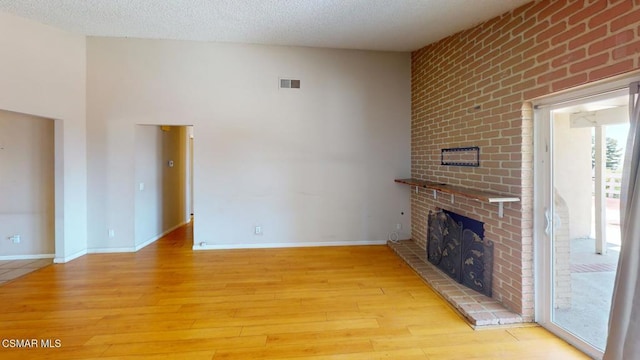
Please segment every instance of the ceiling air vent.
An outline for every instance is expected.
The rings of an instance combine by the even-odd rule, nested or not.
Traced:
[[[299,89],[300,87],[300,80],[298,79],[292,79],[280,78],[280,88],[283,89]]]

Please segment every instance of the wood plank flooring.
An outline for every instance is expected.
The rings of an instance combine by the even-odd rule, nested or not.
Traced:
[[[192,252],[191,247],[191,226],[186,226],[134,254],[90,254],[66,264],[52,265],[0,286],[0,359],[11,359],[351,359],[583,359],[587,357],[540,327],[508,328],[474,331],[386,246],[232,250]],[[37,346],[17,348],[17,342],[35,338]],[[48,338],[54,347],[42,347]]]

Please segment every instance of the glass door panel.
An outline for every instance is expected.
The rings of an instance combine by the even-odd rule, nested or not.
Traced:
[[[537,254],[547,259],[544,266],[547,280],[542,286],[545,297],[543,315],[539,322],[552,331],[592,355],[601,355],[606,343],[610,305],[620,246],[619,195],[624,146],[628,130],[628,96],[626,91],[622,91],[547,108],[546,116],[542,117],[545,135],[543,151],[538,153],[547,158],[543,165],[544,183],[545,234],[542,238],[544,254]]]

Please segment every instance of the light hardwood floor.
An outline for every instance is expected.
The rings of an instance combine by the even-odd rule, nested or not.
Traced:
[[[52,265],[0,286],[0,359],[172,359],[515,359],[582,359],[587,357],[540,327],[508,328],[474,331],[386,246],[340,247],[211,251],[192,252],[191,247],[191,227],[186,225],[137,253],[88,255],[66,264]],[[38,348],[10,348],[11,340],[36,339]],[[47,338],[54,346],[59,339],[59,348],[43,348],[40,343]]]

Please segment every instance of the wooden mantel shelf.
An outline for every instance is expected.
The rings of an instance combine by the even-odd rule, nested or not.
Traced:
[[[498,217],[502,218],[504,213],[503,207],[503,203],[508,202],[517,202],[521,200],[518,197],[508,196],[477,190],[428,181],[415,179],[395,179],[394,182],[415,187],[417,192],[421,188],[433,191],[434,198],[436,197],[437,192],[447,193],[451,195],[451,202],[454,203],[454,196],[459,196],[480,201],[492,203],[498,203],[499,207]]]

